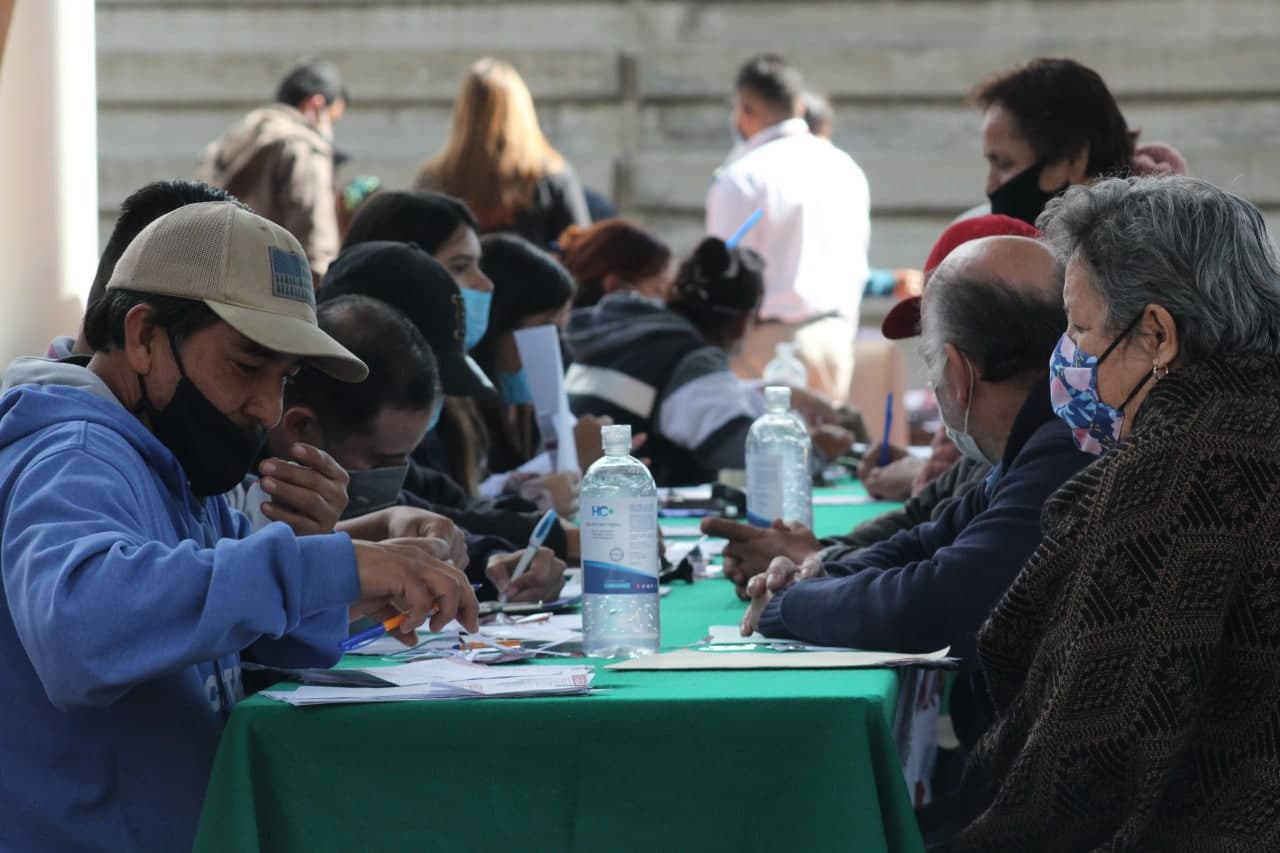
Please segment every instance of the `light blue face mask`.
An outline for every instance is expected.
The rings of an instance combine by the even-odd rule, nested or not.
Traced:
[[[492,299],[492,291],[481,291],[463,287],[460,291],[463,299],[465,311],[465,325],[464,350],[468,352],[472,350],[484,336],[487,330]]]
[[[442,392],[437,389],[436,395],[437,401],[433,407],[427,431],[428,434],[433,433],[439,423],[443,409],[443,399],[441,396]]]
[[[510,373],[503,371],[498,371],[498,390],[504,402],[513,405],[527,404],[533,402],[533,395],[526,371],[523,367],[514,373]]]

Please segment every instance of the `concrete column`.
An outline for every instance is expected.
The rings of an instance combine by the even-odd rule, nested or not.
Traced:
[[[97,143],[94,3],[90,0],[18,0],[14,9],[0,71],[0,362],[22,355],[43,354],[52,336],[76,334],[97,263]]]

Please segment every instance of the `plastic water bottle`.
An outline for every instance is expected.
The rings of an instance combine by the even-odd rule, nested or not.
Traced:
[[[804,364],[795,354],[796,347],[794,343],[779,343],[776,347],[774,358],[765,367],[761,376],[767,384],[787,385],[791,387],[805,389],[808,385],[808,373]]]
[[[749,522],[756,526],[768,526],[776,519],[812,526],[812,493],[810,467],[811,441],[803,422],[789,410],[791,389],[783,386],[765,387],[766,412],[754,422],[749,432],[746,445],[747,510]]]
[[[583,625],[585,654],[595,657],[632,657],[655,653],[659,647],[659,627],[657,489],[648,468],[631,456],[631,429],[629,425],[602,426],[603,457],[592,465],[584,477],[580,493],[581,547],[584,572]]]

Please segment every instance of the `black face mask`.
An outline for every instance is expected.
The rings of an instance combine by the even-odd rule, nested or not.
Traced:
[[[404,465],[362,470],[349,471],[348,496],[348,505],[340,517],[344,520],[357,517],[397,504],[398,500],[409,470],[409,464]]]
[[[1048,202],[1067,188],[1070,184],[1065,184],[1055,191],[1047,192],[1040,189],[1040,177],[1046,163],[1041,161],[1019,173],[988,195],[992,214],[1000,214],[1009,216],[1034,226],[1037,218]]]
[[[182,377],[168,405],[162,410],[157,410],[150,402],[143,377],[139,375],[141,398],[134,412],[148,414],[153,433],[176,457],[188,477],[193,494],[204,497],[225,493],[241,482],[257,460],[266,441],[267,431],[262,427],[248,428],[239,426],[215,407],[187,377],[176,347],[170,337],[171,349]]]

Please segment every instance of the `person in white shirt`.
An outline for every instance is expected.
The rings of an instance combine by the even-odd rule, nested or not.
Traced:
[[[757,378],[773,357],[777,343],[795,341],[798,355],[809,370],[809,387],[828,395],[837,405],[848,402],[854,363],[853,341],[868,271],[867,256],[870,233],[870,205],[867,179],[853,159],[826,140],[811,134],[804,120],[804,82],[799,72],[778,55],[766,54],[751,59],[739,71],[733,103],[733,128],[742,140],[716,174],[706,200],[707,233],[722,239],[730,238],[756,210],[764,211],[761,220],[742,238],[741,246],[753,249],[765,259],[765,294],[757,325],[749,331],[733,367],[742,378]]]

